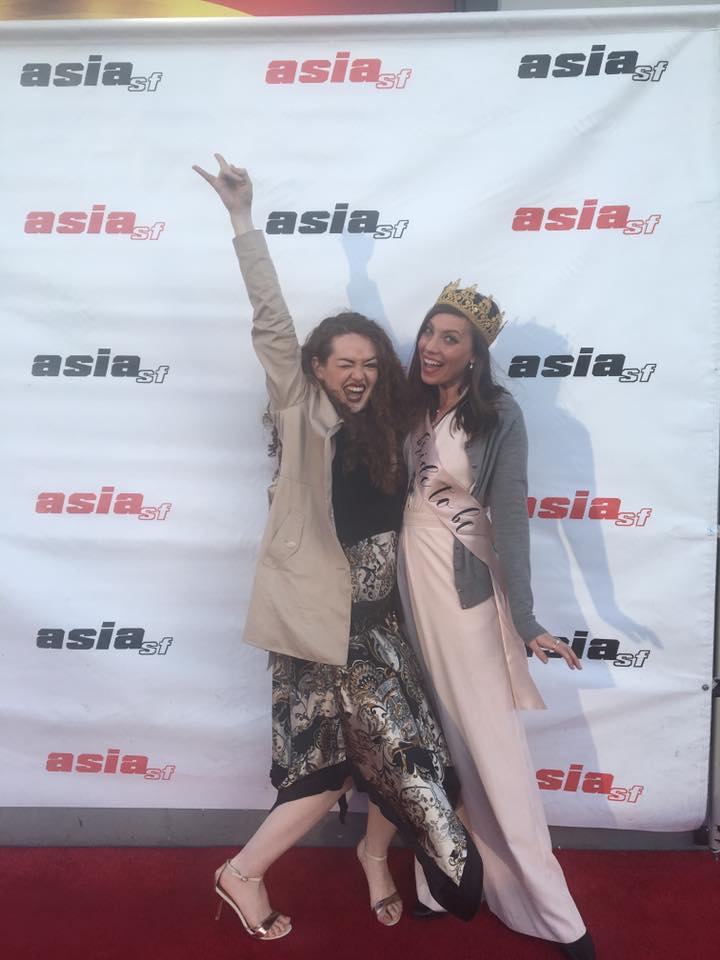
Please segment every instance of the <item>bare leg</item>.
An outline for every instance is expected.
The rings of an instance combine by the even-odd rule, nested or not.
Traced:
[[[376,857],[382,857],[386,856],[390,844],[397,831],[396,826],[385,818],[378,807],[374,803],[368,802],[368,815],[366,835],[367,839],[367,852]]]
[[[369,801],[368,808],[368,818],[366,836],[358,847],[358,857],[365,871],[369,888],[371,906],[393,893],[396,889],[386,861],[382,859],[386,857],[390,843],[396,832],[396,827],[384,817],[376,805]],[[378,917],[379,921],[386,925],[392,925],[397,922],[402,912],[402,903],[391,903],[384,908]]]
[[[261,877],[272,864],[319,822],[351,785],[349,779],[340,791],[330,791],[282,804],[273,810],[239,853],[232,858],[232,865],[243,874],[250,877]],[[254,927],[272,911],[264,884],[246,883],[233,876],[227,869],[221,877],[221,886],[237,904],[249,924]],[[288,916],[280,916],[269,930],[271,936],[276,937],[286,930],[290,922]]]

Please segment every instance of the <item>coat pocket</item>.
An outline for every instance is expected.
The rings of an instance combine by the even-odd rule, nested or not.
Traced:
[[[271,541],[262,560],[265,565],[272,567],[279,567],[297,552],[301,542],[305,517],[300,513],[291,510],[283,520]]]

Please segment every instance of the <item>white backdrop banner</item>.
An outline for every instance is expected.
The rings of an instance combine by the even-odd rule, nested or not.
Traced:
[[[406,358],[421,319],[445,283],[458,277],[497,297],[510,320],[493,349],[498,376],[524,407],[531,440],[530,509],[537,616],[549,630],[573,644],[584,670],[570,673],[560,661],[531,666],[550,710],[526,717],[539,788],[553,824],[680,830],[698,827],[705,814],[710,726],[718,447],[718,7],[690,10],[527,15],[5,24],[0,30],[0,177],[2,181],[2,454],[0,803],[7,805],[218,808],[263,808],[270,805],[269,679],[263,654],[239,640],[273,471],[262,423],[265,380],[249,344],[250,319],[225,211],[190,165],[212,166],[214,150],[249,168],[256,185],[256,224],[264,229],[301,337],[322,317],[347,305],[384,323]]]

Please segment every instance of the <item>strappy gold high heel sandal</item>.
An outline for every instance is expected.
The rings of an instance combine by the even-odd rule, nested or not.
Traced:
[[[272,911],[261,923],[254,927],[249,924],[238,906],[225,890],[220,885],[220,880],[226,868],[242,882],[262,883],[262,877],[250,877],[243,874],[234,867],[232,863],[228,860],[216,871],[214,877],[215,881],[214,890],[220,900],[216,914],[216,920],[219,920],[224,902],[228,904],[238,916],[246,932],[255,939],[262,940],[271,940],[280,939],[290,933],[292,928],[291,923],[284,932],[274,936],[267,936],[275,921],[283,915],[277,911]]]
[[[396,919],[388,923],[384,923],[379,916],[391,905],[397,903],[402,906],[402,899],[397,891],[393,891],[391,894],[377,901],[371,908],[375,914],[378,922],[385,926],[393,926],[397,924],[402,916],[402,911]],[[387,862],[387,856],[383,857],[372,856],[367,850],[366,843],[366,837],[363,837],[356,850],[357,855],[366,875],[366,880],[369,882],[363,859],[372,860],[378,862]]]

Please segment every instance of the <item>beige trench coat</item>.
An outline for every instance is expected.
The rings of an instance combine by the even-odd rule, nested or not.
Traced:
[[[332,514],[332,475],[333,437],[342,423],[325,392],[307,378],[301,368],[299,343],[262,232],[256,229],[233,240],[253,311],[252,343],[265,371],[270,404],[282,443],[282,461],[261,546],[243,637],[250,645],[312,661],[339,665],[347,662],[350,629],[351,587],[349,564],[336,536]]]

